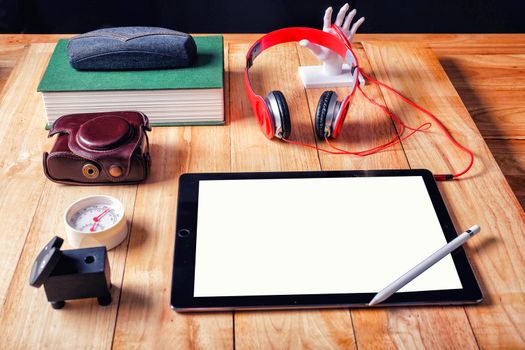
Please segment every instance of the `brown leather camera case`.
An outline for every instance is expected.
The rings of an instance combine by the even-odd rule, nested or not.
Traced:
[[[59,135],[50,153],[44,153],[43,162],[45,175],[51,180],[58,183],[82,185],[101,185],[132,184],[140,182],[147,178],[150,166],[149,143],[146,132],[151,130],[147,116],[142,113],[133,111],[123,111],[119,112],[88,113],[65,115],[56,120],[48,136]]]

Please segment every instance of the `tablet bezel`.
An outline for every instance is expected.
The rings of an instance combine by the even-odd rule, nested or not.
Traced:
[[[218,180],[312,178],[357,177],[413,176],[422,177],[443,231],[448,243],[458,236],[441,195],[431,172],[425,169],[401,170],[335,171],[291,172],[214,173],[194,173],[182,174],[179,179],[179,185],[175,247],[173,266],[171,298],[171,307],[178,311],[240,310],[263,309],[308,308],[368,307],[368,303],[376,293],[320,294],[256,296],[206,297],[194,297],[194,285],[199,181]],[[451,254],[462,285],[463,289],[410,292],[399,292],[375,307],[413,305],[450,305],[478,303],[484,298],[471,266],[463,248],[459,247]]]

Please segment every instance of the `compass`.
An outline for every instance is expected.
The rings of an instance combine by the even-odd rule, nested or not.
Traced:
[[[65,211],[64,218],[68,240],[71,246],[78,248],[82,248],[100,246],[105,246],[109,250],[115,247],[123,241],[127,234],[127,224],[124,213],[124,207],[122,203],[114,197],[103,195],[95,195],[82,198],[70,205]]]

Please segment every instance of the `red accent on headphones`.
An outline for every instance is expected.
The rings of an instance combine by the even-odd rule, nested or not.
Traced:
[[[287,104],[283,94],[279,91],[271,91],[266,98],[256,94],[251,87],[249,77],[248,71],[256,57],[265,50],[276,45],[289,42],[297,42],[303,39],[307,39],[311,42],[330,49],[336,53],[344,59],[348,55],[354,55],[347,48],[344,42],[332,34],[317,29],[300,27],[292,27],[274,31],[262,37],[253,44],[246,55],[246,67],[244,73],[244,78],[245,86],[249,101],[255,113],[261,129],[266,137],[270,139],[274,137],[285,138],[289,136],[291,126]],[[328,126],[329,134],[335,138],[342,126],[349,104],[348,97],[343,104],[343,108],[340,108],[341,104],[336,102],[337,99],[335,95],[335,99],[326,100],[326,108],[331,108],[330,112],[333,125]],[[354,88],[352,92],[356,92]]]
[[[277,137],[288,143],[316,149],[316,150],[333,154],[342,154],[360,156],[367,156],[381,151],[403,141],[417,132],[428,130],[432,123],[425,123],[415,128],[409,126],[404,123],[393,113],[389,111],[387,107],[372,100],[359,86],[359,75],[370,82],[380,85],[398,96],[405,102],[431,118],[455,146],[468,154],[470,159],[469,163],[463,171],[453,174],[434,174],[435,180],[451,180],[462,176],[473,166],[474,154],[467,148],[458,143],[434,115],[405,97],[398,91],[364,73],[359,67],[358,60],[352,49],[351,44],[346,36],[339,27],[331,25],[336,35],[312,28],[294,27],[277,30],[265,35],[253,44],[246,55],[246,65],[244,73],[244,82],[249,101],[265,136],[269,139]],[[266,49],[279,44],[291,42],[297,42],[306,38],[313,43],[330,49],[347,61],[351,68],[354,83],[348,96],[341,103],[337,99],[337,94],[333,91],[325,91],[321,96],[317,106],[315,121],[315,132],[318,138],[324,139],[333,150],[329,150],[288,139],[291,131],[291,123],[287,104],[283,94],[279,91],[272,91],[264,98],[256,94],[251,87],[248,72],[256,57]],[[352,100],[358,89],[369,102],[382,109],[396,124],[397,135],[391,140],[383,144],[367,150],[357,151],[349,151],[338,148],[330,143],[329,138],[336,138],[341,129]],[[408,135],[402,136],[405,129],[412,130]]]

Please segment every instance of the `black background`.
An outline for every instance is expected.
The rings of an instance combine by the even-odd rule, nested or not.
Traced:
[[[305,26],[321,28],[324,10],[332,4],[336,12],[345,1],[323,0],[292,1],[288,0],[195,0],[191,1],[173,0],[114,0],[0,0],[0,33],[80,33],[103,27],[139,25],[161,26],[191,33],[262,33],[288,26]],[[446,1],[432,0],[354,0],[350,2],[353,7],[357,7],[360,14],[368,19],[359,31],[365,33],[483,33],[511,32],[516,33],[525,32],[525,0],[450,0]]]

